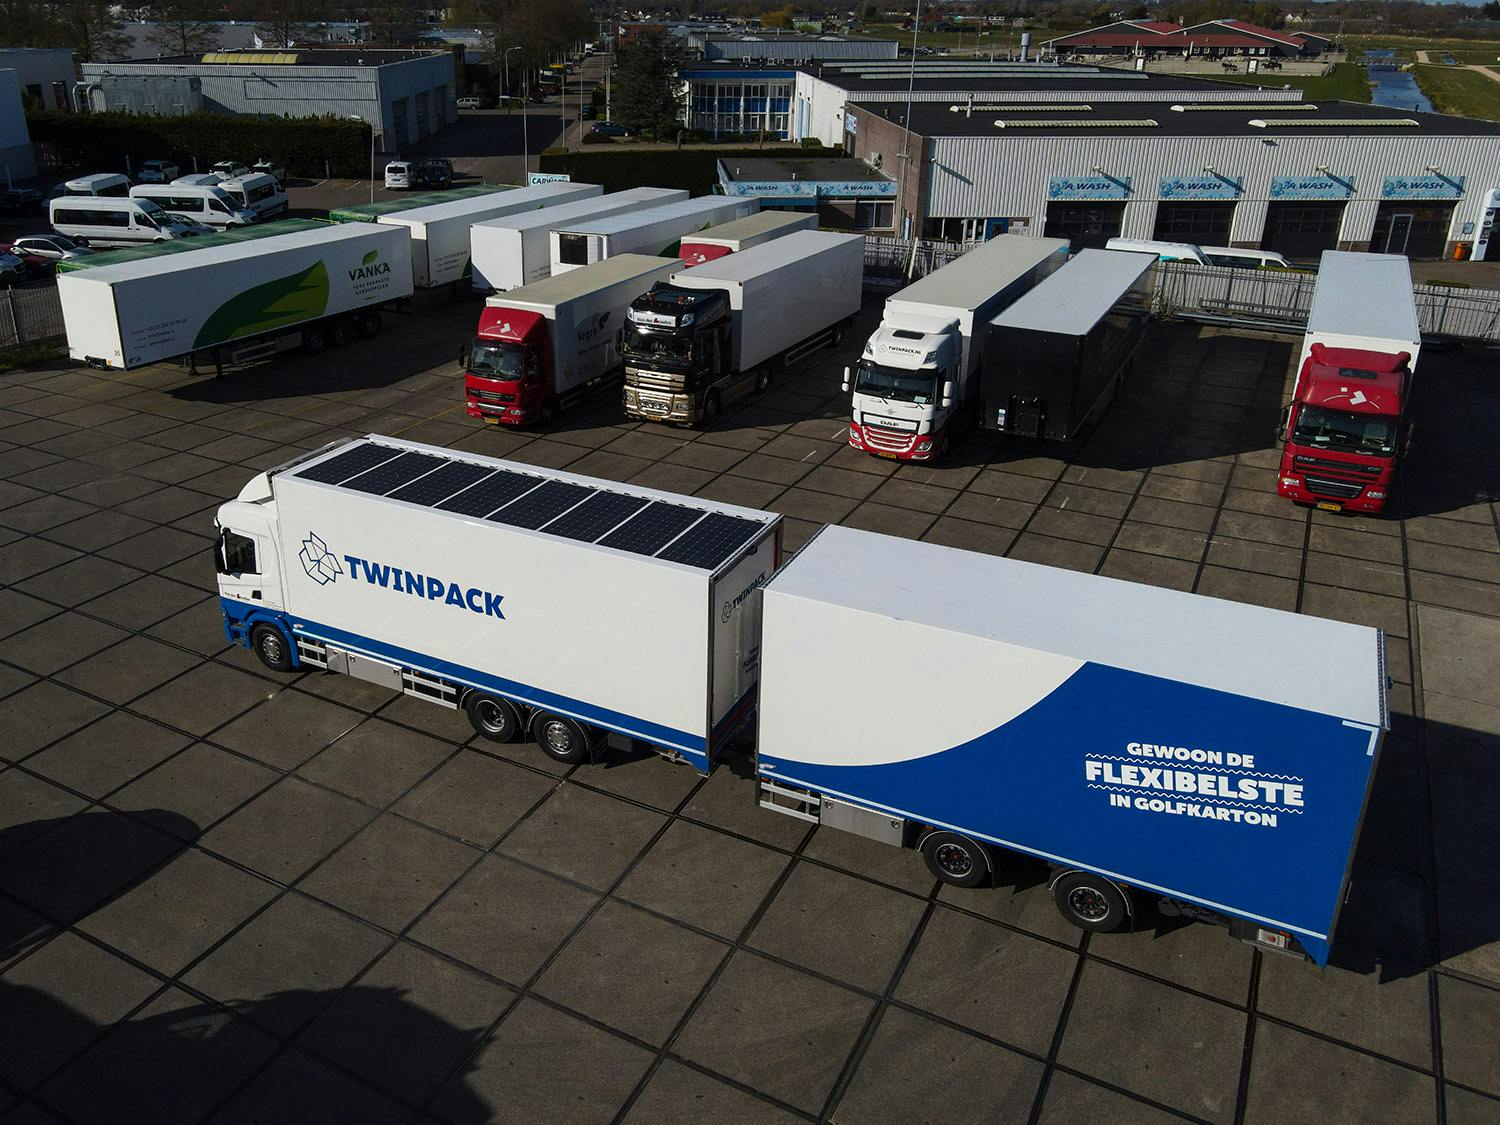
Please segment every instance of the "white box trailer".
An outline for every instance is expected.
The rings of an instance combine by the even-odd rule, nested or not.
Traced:
[[[619,253],[631,252],[676,257],[682,237],[760,210],[758,200],[704,196],[661,205],[645,210],[577,223],[550,232],[551,273],[557,274],[602,260]]]
[[[665,203],[688,199],[688,191],[681,189],[641,187],[556,205],[549,205],[539,210],[484,221],[471,226],[470,238],[473,266],[472,283],[477,292],[504,291],[543,280],[551,275],[550,232],[568,224],[642,210]]]
[[[705,771],[752,708],[758,671],[759,599],[750,596],[775,567],[780,523],[777,515],[371,435],[336,444],[253,478],[217,515],[219,585],[227,633],[275,669],[324,668],[357,676],[467,713],[481,734],[500,742],[531,732],[546,752],[565,763],[588,759],[602,730],[624,742],[638,738]]]
[[[1409,370],[1414,372],[1422,342],[1409,261],[1405,256],[1359,252],[1325,251],[1321,258],[1298,365],[1300,372],[1316,342],[1328,348],[1353,349],[1389,354],[1410,353]]]
[[[239,362],[303,343],[315,351],[358,335],[371,337],[381,329],[380,309],[412,297],[410,239],[405,229],[368,224],[331,225],[181,254],[154,257],[57,275],[70,357],[95,366],[120,370],[199,353]]]
[[[557,204],[600,196],[604,192],[600,185],[572,182],[552,182],[514,190],[454,200],[380,215],[376,221],[381,224],[405,227],[411,232],[413,283],[417,289],[435,288],[464,280],[471,272],[470,227],[476,223],[504,216],[532,212]]]
[[[762,211],[707,229],[681,240],[679,256],[687,266],[697,265],[762,244],[794,231],[818,229],[818,215],[814,212]]]
[[[547,423],[589,391],[619,377],[621,362],[617,339],[630,303],[655,283],[666,280],[681,263],[674,259],[624,253],[582,268],[490,297],[480,315],[477,337],[465,348],[466,413],[490,422],[518,425]]]
[[[1053,895],[1066,918],[1087,930],[1113,930],[1153,900],[1166,914],[1227,921],[1236,936],[1326,962],[1388,716],[1384,647],[1379,630],[830,525],[805,544],[763,589],[757,766],[764,803],[781,812],[922,851],[938,879],[973,886],[1004,861],[997,848],[1029,854],[1051,864]],[[1312,662],[1267,661],[1250,655],[1288,650],[1318,654]]]

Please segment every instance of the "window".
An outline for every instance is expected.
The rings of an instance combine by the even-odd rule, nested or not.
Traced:
[[[225,203],[215,197],[208,200],[209,210],[224,214],[229,213],[230,209]]]
[[[270,198],[276,191],[274,184],[268,184],[257,188],[251,189],[248,193],[248,203],[253,204]]]
[[[221,568],[219,573],[236,574],[258,574],[254,539],[224,529],[221,538],[221,549],[218,561]]]
[[[1162,203],[1158,204],[1154,235],[1157,240],[1215,244],[1220,244],[1228,241],[1235,203]]]
[[[893,222],[893,203],[876,201],[856,201],[854,223],[856,229],[889,229]]]
[[[67,111],[72,108],[69,101],[68,86],[66,82],[52,82],[53,99],[56,109]]]
[[[561,233],[559,237],[559,263],[567,265],[584,265],[588,264],[587,252],[588,248],[588,237],[584,235]]]

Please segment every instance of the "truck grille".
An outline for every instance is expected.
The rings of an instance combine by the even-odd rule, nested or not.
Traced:
[[[469,396],[484,402],[501,403],[512,403],[516,401],[516,395],[512,393],[495,392],[483,390],[469,390]]]
[[[1300,467],[1314,467],[1341,472],[1376,477],[1382,472],[1381,466],[1340,461],[1299,454],[1294,457],[1294,464]]]
[[[1308,492],[1317,495],[1348,499],[1359,497],[1364,487],[1359,482],[1336,480],[1308,475],[1304,475],[1304,484]]]
[[[631,368],[626,371],[626,385],[670,395],[674,392],[682,393],[685,387],[685,379],[680,375]]]
[[[867,424],[863,428],[864,441],[867,446],[883,451],[900,453],[910,451],[917,435],[878,428]]]

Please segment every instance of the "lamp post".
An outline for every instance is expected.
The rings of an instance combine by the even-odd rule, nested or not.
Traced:
[[[369,121],[371,142],[370,155],[370,203],[375,203],[375,174],[376,152],[376,130],[374,121]],[[365,118],[358,114],[350,115],[350,119],[364,122]]]
[[[522,96],[523,148],[523,180],[529,171],[529,144],[526,102],[527,76],[523,71],[522,78]],[[508,80],[508,56],[511,52],[525,49],[519,45],[504,49],[503,58],[505,62],[507,89],[507,96],[509,91]]]

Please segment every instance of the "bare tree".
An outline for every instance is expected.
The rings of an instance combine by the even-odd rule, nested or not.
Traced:
[[[124,30],[115,6],[105,0],[65,0],[52,6],[57,29],[50,45],[70,46],[79,60],[84,62],[118,60],[125,55],[132,41]]]
[[[151,42],[168,54],[179,55],[199,54],[218,46],[218,33],[206,0],[159,0],[150,9],[148,18],[151,28],[148,36]]]

